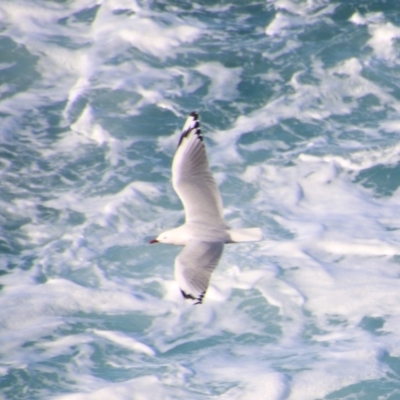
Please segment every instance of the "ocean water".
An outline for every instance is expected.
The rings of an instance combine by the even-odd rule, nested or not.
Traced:
[[[400,8],[397,0],[216,0],[1,0],[0,7],[0,399],[112,400],[143,399],[299,400],[400,400]],[[183,222],[182,206],[171,185],[171,163],[184,119],[193,109],[200,113],[210,164],[223,196],[226,221],[234,228],[261,226],[265,237],[263,242],[227,245],[202,306],[193,306],[183,300],[173,276],[173,263],[179,247],[147,244],[156,235]]]

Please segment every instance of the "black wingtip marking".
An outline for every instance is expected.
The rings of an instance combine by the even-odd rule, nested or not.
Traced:
[[[193,304],[195,305],[202,304],[205,295],[205,291],[204,291],[200,294],[198,298],[195,298],[193,295],[185,293],[182,289],[180,290],[182,295],[185,299],[196,300],[198,300]]]
[[[195,300],[197,299],[190,294],[185,293],[181,288],[181,292],[182,296],[186,299],[190,299]]]
[[[203,291],[200,295],[197,300],[199,300],[195,303],[194,304],[194,305],[201,304],[202,304],[205,294],[205,291]]]
[[[195,130],[195,133],[200,140],[203,141],[203,137],[201,133],[200,125],[199,116],[197,112],[194,111],[191,113],[190,114],[196,122],[195,122],[194,126],[187,130],[183,132],[182,133],[177,147],[179,147],[181,144],[184,138],[187,137],[192,130]]]

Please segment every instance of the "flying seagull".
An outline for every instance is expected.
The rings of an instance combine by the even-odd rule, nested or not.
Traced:
[[[150,243],[164,243],[185,246],[175,260],[175,278],[185,299],[193,300],[195,304],[201,304],[207,290],[212,272],[217,266],[222,254],[225,243],[245,242],[258,241],[262,239],[262,232],[260,228],[237,229],[230,229],[223,219],[223,211],[222,200],[218,188],[209,168],[205,147],[200,128],[199,115],[193,111],[188,117],[184,125],[172,165],[172,181],[173,187],[183,203],[185,214],[185,223],[180,227],[161,233],[157,238],[150,241]]]

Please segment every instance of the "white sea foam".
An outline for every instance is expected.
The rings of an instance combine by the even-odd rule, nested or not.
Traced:
[[[322,361],[317,363],[317,369],[312,372],[306,371],[300,372],[292,384],[294,390],[293,395],[289,396],[289,399],[295,399],[304,400],[324,397],[328,393],[335,391],[337,388],[349,386],[358,382],[367,380],[378,377],[383,377],[386,371],[382,371],[380,366],[377,360],[380,355],[380,351],[375,349],[369,350],[346,350],[340,352],[321,351],[320,356]],[[348,366],[343,369],[343,362]],[[375,359],[375,363],[370,361]],[[367,362],[368,366],[364,367]]]
[[[384,59],[391,62],[396,62],[397,53],[395,43],[400,36],[400,28],[394,25],[390,22],[386,22],[383,13],[379,12],[375,13],[367,13],[366,15],[362,15],[356,11],[349,20],[355,24],[360,25],[367,25],[370,36],[371,36],[367,43],[373,50],[376,57]]]
[[[164,60],[169,57],[173,57],[176,53],[176,49],[183,43],[192,42],[200,36],[201,30],[196,27],[188,25],[175,25],[174,27],[162,26],[158,24],[151,19],[141,18],[133,18],[131,21],[131,28],[122,30],[119,32],[122,39],[127,41],[132,45],[142,51],[160,58]]]
[[[217,369],[213,369],[216,378],[225,381],[229,381],[235,376],[241,376],[241,383],[235,387],[225,392],[220,398],[224,400],[250,400],[256,398],[265,397],[272,400],[280,400],[288,397],[288,385],[284,375],[274,372],[258,371],[250,366],[247,369],[245,374],[243,366],[237,367],[225,367]]]
[[[370,23],[380,23],[384,21],[384,14],[380,12],[375,12],[377,13],[371,12],[367,13],[363,15],[362,16],[359,12],[355,12],[349,19],[352,23],[359,25],[364,25]]]
[[[383,58],[389,61],[395,62],[398,56],[394,44],[396,38],[397,40],[400,36],[400,27],[396,27],[391,23],[383,23],[385,24],[374,25],[376,24],[369,25],[369,31],[371,35],[371,39],[368,41],[368,45],[372,47],[376,56],[380,58]]]
[[[271,36],[279,34],[281,32],[292,25],[290,18],[279,12],[278,12],[275,17],[273,21],[269,24],[265,30],[266,34]]]
[[[239,68],[227,68],[218,62],[210,62],[198,66],[196,70],[210,79],[211,83],[208,93],[205,99],[214,101],[217,100],[232,101],[238,96],[237,86],[240,82],[240,75],[243,69]]]
[[[265,33],[270,36],[281,35],[287,36],[290,32],[290,30],[297,29],[303,25],[312,24],[319,22],[326,16],[330,16],[334,11],[337,6],[333,4],[330,4],[324,1],[300,2],[289,0],[279,0],[273,2],[273,6],[277,11],[274,18],[266,28]]]
[[[125,400],[123,399],[141,400],[150,397],[155,400],[173,399],[168,393],[168,390],[164,389],[162,381],[153,376],[146,376],[129,380],[122,383],[115,383],[107,385],[103,383],[104,387],[99,389],[95,389],[90,392],[86,391],[86,392],[55,397],[58,400],[100,400],[106,398],[112,400]],[[179,390],[173,390],[171,394],[179,395]],[[98,385],[102,386],[100,382]]]
[[[94,330],[94,333],[97,335],[126,348],[132,351],[139,352],[143,353],[149,356],[155,356],[155,351],[148,346],[134,339],[117,332],[108,331]]]

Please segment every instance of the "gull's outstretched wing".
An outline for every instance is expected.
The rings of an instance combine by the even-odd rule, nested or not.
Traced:
[[[224,244],[221,242],[206,242],[191,240],[176,258],[175,263],[175,278],[180,288],[182,295],[187,299],[191,299],[197,301],[193,304],[201,304],[209,284],[210,278],[213,271],[216,267],[222,255]]]
[[[205,222],[209,225],[222,225],[226,227],[222,214],[223,213],[221,197],[215,181],[210,171],[206,154],[205,147],[201,133],[199,120],[197,112],[192,112],[189,116],[183,128],[178,147],[173,160],[172,169],[172,182],[175,190],[182,202],[185,210],[186,222]]]

